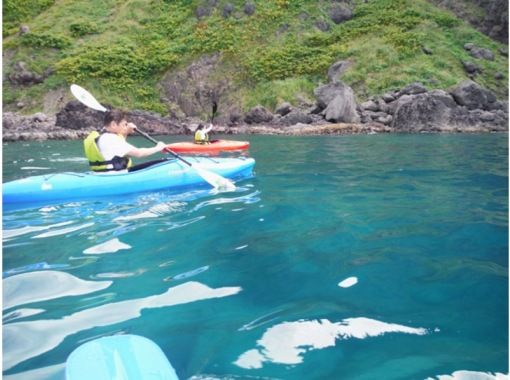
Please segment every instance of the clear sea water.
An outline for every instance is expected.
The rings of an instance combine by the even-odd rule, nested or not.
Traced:
[[[3,373],[5,379],[62,379],[66,357],[80,344],[100,336],[130,333],[151,338],[163,349],[181,379],[468,379],[508,378],[508,134],[485,134],[481,135],[386,135],[315,137],[233,136],[251,141],[250,154],[257,160],[254,177],[237,183],[237,192],[214,194],[205,189],[176,193],[142,194],[117,200],[79,201],[21,210],[3,210]],[[80,141],[3,143],[3,181],[26,176],[61,171],[85,171],[86,161],[82,158]],[[180,139],[164,137],[169,143]]]

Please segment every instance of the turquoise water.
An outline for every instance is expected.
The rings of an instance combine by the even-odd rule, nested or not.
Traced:
[[[203,189],[179,194],[165,193],[144,194],[117,200],[75,202],[3,213],[3,367],[5,379],[61,379],[66,358],[79,344],[104,335],[127,333],[148,337],[160,345],[182,379],[421,379],[465,373],[481,378],[488,373],[508,373],[508,134],[478,135],[391,135],[306,137],[236,136],[251,141],[250,154],[257,160],[255,177],[238,183],[237,192],[213,194]],[[86,163],[81,157],[81,142],[3,143],[3,180],[59,171],[83,171]]]

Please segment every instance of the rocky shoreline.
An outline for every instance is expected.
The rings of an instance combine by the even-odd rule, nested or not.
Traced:
[[[297,107],[283,102],[273,112],[259,105],[242,114],[235,112],[223,115],[215,120],[214,134],[314,135],[333,134],[413,133],[429,133],[440,132],[447,133],[508,132],[508,102],[497,100],[495,95],[472,80],[462,82],[448,92],[440,89],[429,90],[420,83],[413,83],[401,89],[386,93],[378,97],[373,97],[362,103],[357,103],[352,89],[338,79],[350,64],[346,61],[339,61],[331,66],[328,72],[328,83],[315,89],[315,103],[304,102]],[[3,141],[83,139],[91,130],[101,128],[103,113],[87,108],[77,101],[69,101],[56,115],[49,116],[42,113],[26,116],[8,112],[3,113]],[[189,117],[163,116],[137,110],[128,112],[129,119],[151,135],[191,135],[201,120]]]

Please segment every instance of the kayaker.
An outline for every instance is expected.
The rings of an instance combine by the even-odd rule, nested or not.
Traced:
[[[208,133],[212,130],[213,126],[211,123],[206,129],[203,124],[199,124],[195,132],[194,139],[195,144],[209,144],[209,138]]]
[[[85,154],[89,160],[90,167],[94,171],[101,172],[135,171],[165,160],[152,161],[133,166],[130,157],[142,158],[164,151],[166,144],[162,142],[158,142],[156,146],[149,148],[138,148],[130,144],[126,140],[127,136],[136,129],[136,125],[127,121],[126,114],[120,110],[113,110],[105,113],[104,122],[104,126],[101,133],[95,131],[90,133],[84,141]]]

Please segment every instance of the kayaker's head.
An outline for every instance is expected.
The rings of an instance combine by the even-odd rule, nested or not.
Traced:
[[[200,123],[200,124],[197,126],[196,131],[201,130],[204,128],[204,125]]]
[[[104,129],[108,132],[122,135],[122,136],[126,137],[134,131],[135,125],[127,121],[126,115],[124,111],[120,110],[112,110],[105,113],[104,120]]]

